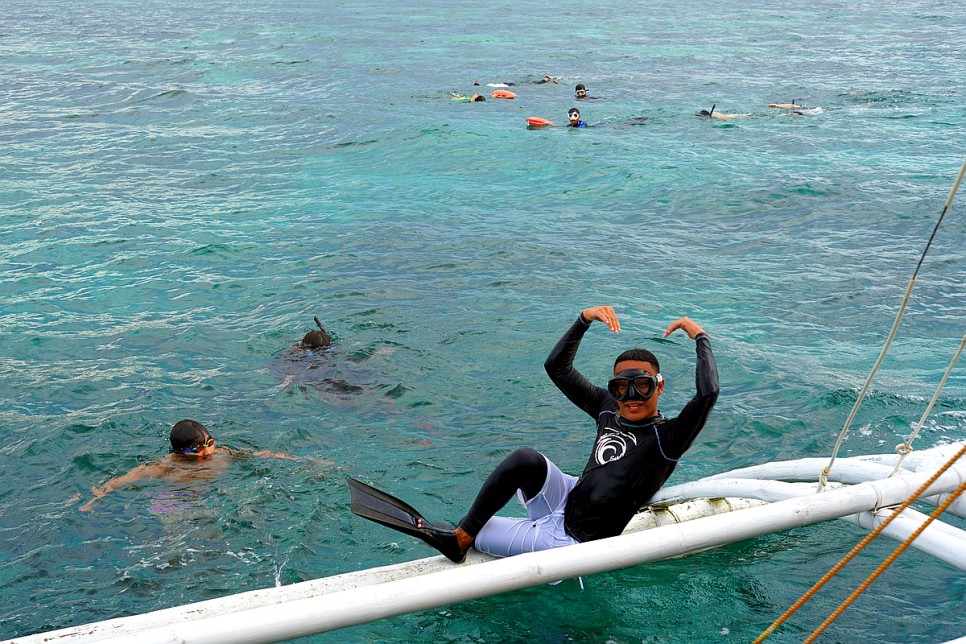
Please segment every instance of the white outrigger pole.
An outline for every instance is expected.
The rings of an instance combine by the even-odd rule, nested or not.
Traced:
[[[279,587],[253,591],[168,609],[9,640],[20,644],[106,642],[140,644],[184,642],[211,644],[234,644],[275,642],[356,625],[564,579],[599,573],[676,557],[759,536],[841,517],[869,528],[879,520],[879,511],[907,500],[939,469],[939,464],[963,447],[961,443],[919,452],[902,465],[906,468],[891,476],[890,457],[859,457],[841,459],[835,471],[840,479],[855,483],[815,493],[815,463],[807,459],[738,470],[662,490],[653,501],[663,503],[697,496],[730,497],[738,493],[747,499],[698,499],[662,508],[650,507],[637,516],[622,536],[497,560],[472,551],[464,564],[453,564],[442,556]],[[912,544],[966,571],[966,531],[936,521]],[[920,498],[927,503],[959,487],[966,479],[966,463],[953,464]],[[908,510],[885,533],[902,540],[922,523],[920,514]],[[811,482],[798,484],[759,480],[764,476]],[[962,507],[947,509],[964,516]]]

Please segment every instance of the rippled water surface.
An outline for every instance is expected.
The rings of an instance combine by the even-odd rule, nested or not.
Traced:
[[[693,391],[693,349],[683,336],[659,339],[669,321],[688,314],[709,330],[719,365],[723,391],[710,422],[671,480],[675,483],[765,460],[827,455],[880,348],[964,156],[966,41],[962,12],[949,2],[849,3],[572,2],[554,6],[420,2],[84,2],[7,0],[0,23],[0,459],[0,637],[6,638],[431,555],[427,547],[350,515],[344,478],[348,473],[398,493],[434,517],[457,521],[489,470],[512,448],[534,445],[572,473],[585,463],[593,426],[548,383],[542,360],[583,306],[611,303],[623,318],[621,335],[591,329],[578,358],[578,369],[600,383],[618,351],[640,344],[659,353],[668,383],[661,410],[675,415]],[[833,524],[779,534],[669,562],[545,586],[314,637],[319,641],[750,641],[863,536],[850,526]],[[890,451],[918,420],[964,332],[966,219],[960,200],[950,210],[925,261],[900,333],[844,448],[848,454]],[[961,636],[966,579],[957,571],[910,551],[829,629],[827,641],[942,641]],[[185,416],[205,423],[221,445],[324,459],[330,466],[273,459],[238,459],[217,479],[184,484],[150,481],[112,493],[82,513],[92,486],[166,453],[169,426]],[[772,640],[801,641],[895,545],[877,544]],[[966,437],[966,379],[958,369],[924,429],[921,447]],[[286,361],[284,350],[313,328],[313,315],[324,321],[337,346],[313,364]],[[528,115],[564,121],[578,81],[600,99],[579,104],[592,128],[527,130]],[[474,82],[515,81],[516,100],[467,104],[449,100],[450,92],[472,93]],[[718,113],[753,113],[753,118],[704,122],[694,114],[713,105]],[[794,99],[809,108],[800,117],[764,106]],[[546,73],[561,77],[559,84],[531,84]]]

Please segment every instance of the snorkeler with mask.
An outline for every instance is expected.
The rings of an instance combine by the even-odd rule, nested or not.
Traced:
[[[758,115],[750,113],[738,114],[734,114],[715,112],[716,104],[713,104],[710,110],[701,110],[695,114],[699,118],[705,120],[709,119],[722,120],[729,120],[741,118],[752,118]]]
[[[581,114],[578,108],[571,108],[568,112],[569,127],[588,127],[588,125],[585,121],[581,120]]]
[[[666,418],[658,409],[658,400],[666,385],[656,356],[646,349],[631,349],[618,356],[606,388],[596,386],[574,369],[573,362],[582,338],[595,320],[604,324],[614,333],[621,331],[617,315],[609,305],[586,308],[552,350],[544,366],[558,390],[596,422],[596,439],[581,477],[565,474],[542,453],[526,447],[512,452],[488,476],[469,511],[456,528],[430,522],[410,506],[388,494],[350,478],[351,510],[360,516],[423,540],[453,561],[462,562],[469,547],[502,557],[574,544],[619,535],[636,512],[659,490],[704,426],[718,396],[718,376],[709,338],[699,325],[686,316],[671,323],[664,332],[664,338],[681,329],[696,343],[696,393],[676,418]],[[494,515],[514,497],[526,508],[527,518],[508,518]]]

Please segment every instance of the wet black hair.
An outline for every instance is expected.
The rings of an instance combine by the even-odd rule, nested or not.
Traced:
[[[485,102],[486,100],[485,96],[481,95],[475,95],[477,96],[471,100],[474,102]]]
[[[582,84],[577,84],[575,88],[575,92],[581,90],[586,90],[586,87]]]
[[[196,421],[188,419],[184,419],[176,423],[172,428],[170,434],[170,440],[172,451],[179,452],[197,447],[203,445],[210,436],[208,431],[204,425]]]
[[[306,334],[302,339],[301,343],[303,347],[310,349],[318,349],[326,347],[331,344],[331,339],[328,333],[325,330],[321,329],[320,330],[312,331]]]
[[[614,364],[615,370],[617,365],[621,362],[630,360],[650,363],[659,374],[660,372],[660,366],[656,357],[653,353],[645,349],[635,348],[626,351],[619,355]]]
[[[569,119],[569,115],[573,112],[576,112],[579,118],[580,114],[581,114],[579,109],[575,107],[573,107],[568,110],[568,117]]]

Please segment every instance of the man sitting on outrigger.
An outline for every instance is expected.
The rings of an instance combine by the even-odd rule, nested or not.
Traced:
[[[616,334],[621,328],[616,314],[610,305],[584,309],[576,321],[555,346],[544,365],[550,377],[567,398],[596,420],[597,438],[586,466],[580,478],[565,474],[540,452],[524,447],[513,452],[488,476],[471,508],[455,529],[431,523],[404,502],[350,478],[352,512],[421,539],[455,562],[462,562],[469,547],[497,556],[509,556],[619,535],[636,512],[660,489],[704,425],[719,393],[716,366],[707,333],[687,316],[673,322],[666,328],[665,337],[680,329],[696,342],[696,394],[676,418],[668,419],[657,410],[658,399],[665,386],[657,358],[647,349],[630,349],[615,360],[614,375],[606,388],[596,387],[573,368],[573,361],[584,333],[594,321],[600,321]],[[494,516],[514,495],[526,507],[528,519]]]

